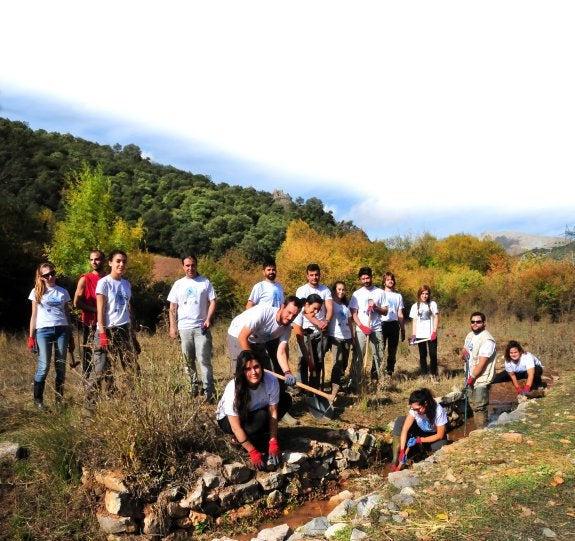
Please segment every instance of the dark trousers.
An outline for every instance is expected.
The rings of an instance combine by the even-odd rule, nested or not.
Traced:
[[[535,366],[535,373],[532,386],[534,390],[542,386],[542,378],[541,378],[543,370],[541,366]],[[506,382],[511,380],[508,372],[504,370],[505,371],[498,372],[493,379],[492,384]],[[518,380],[527,379],[528,375],[526,371],[522,371],[520,372],[515,372],[515,375]]]
[[[252,444],[262,453],[267,453],[269,437],[269,409],[267,407],[249,412],[246,420],[241,423],[242,428],[243,428]],[[290,395],[284,392],[280,392],[280,399],[278,405],[278,422],[288,412],[292,404],[292,399]],[[233,431],[230,424],[227,415],[223,418],[218,420],[218,424],[224,433],[233,435]]]
[[[421,373],[424,374],[430,373],[435,376],[439,375],[438,374],[437,357],[437,339],[433,341],[430,340],[418,343],[420,361],[420,365]],[[427,354],[429,350],[430,363],[428,368],[427,361]]]
[[[382,323],[383,349],[387,348],[387,365],[386,370],[388,374],[393,373],[396,362],[396,355],[399,343],[400,329],[399,321],[386,321]]]

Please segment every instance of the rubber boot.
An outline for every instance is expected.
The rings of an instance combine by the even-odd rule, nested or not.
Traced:
[[[34,397],[34,404],[36,408],[41,410],[44,409],[43,398],[45,382],[38,382],[34,381],[33,395]]]
[[[56,381],[55,386],[55,402],[56,406],[61,406],[63,401],[64,387],[64,383],[62,382]]]

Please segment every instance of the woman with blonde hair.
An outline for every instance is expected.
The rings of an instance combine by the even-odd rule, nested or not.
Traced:
[[[68,290],[56,285],[56,273],[54,265],[49,262],[43,262],[36,268],[35,285],[28,298],[32,303],[32,310],[29,329],[28,347],[30,351],[38,353],[38,362],[37,369],[34,379],[34,389],[33,393],[35,406],[42,410],[44,406],[43,399],[45,383],[51,363],[52,349],[55,350],[55,390],[56,405],[62,402],[66,370],[66,350],[74,351],[74,343],[70,325],[69,309],[68,304],[71,300]]]

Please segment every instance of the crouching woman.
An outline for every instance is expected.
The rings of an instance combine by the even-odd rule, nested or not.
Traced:
[[[230,435],[249,454],[253,468],[260,470],[265,468],[265,455],[269,465],[276,466],[281,462],[281,451],[277,440],[278,422],[290,408],[292,401],[290,395],[280,391],[279,383],[275,377],[265,372],[252,350],[243,350],[237,357],[235,376],[227,385],[217,407],[216,419],[223,432]]]
[[[392,467],[393,471],[401,469],[406,463],[408,451],[420,445],[428,451],[436,451],[447,443],[446,432],[448,419],[444,408],[436,402],[430,390],[423,388],[410,393],[409,401],[410,407],[407,415],[398,417],[395,421],[393,431],[393,454]]]

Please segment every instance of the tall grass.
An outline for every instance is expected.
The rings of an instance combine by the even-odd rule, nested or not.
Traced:
[[[170,482],[191,486],[197,473],[198,457],[202,452],[216,452],[227,457],[240,457],[221,435],[214,419],[215,407],[190,396],[190,384],[184,371],[178,342],[169,339],[165,328],[160,328],[155,336],[141,336],[142,353],[140,357],[141,373],[138,377],[116,370],[117,392],[109,397],[102,397],[92,417],[83,416],[83,390],[81,376],[77,370],[68,370],[64,409],[58,410],[52,405],[54,372],[52,366],[47,383],[46,400],[51,410],[44,414],[33,409],[32,382],[36,366],[36,359],[26,351],[26,335],[0,334],[0,431],[3,439],[19,442],[29,449],[29,457],[12,466],[2,465],[3,478],[10,479],[17,489],[0,492],[4,500],[0,505],[12,507],[12,519],[1,529],[0,539],[99,539],[100,535],[94,517],[92,496],[79,488],[81,468],[119,468],[128,474],[134,490],[141,492],[155,490]],[[439,359],[441,378],[437,383],[418,377],[418,348],[400,342],[394,384],[372,394],[361,396],[348,406],[334,426],[357,424],[379,428],[385,427],[397,414],[404,413],[409,392],[421,386],[429,386],[439,396],[464,383],[459,353],[469,326],[467,315],[464,319],[443,317],[439,329]],[[520,322],[513,318],[498,318],[491,320],[488,316],[487,327],[495,337],[501,352],[508,339],[516,339],[541,359],[546,370],[570,370],[575,351],[575,342],[567,339],[572,329],[568,322]],[[214,329],[214,370],[217,387],[220,393],[231,376],[225,343],[227,324],[219,322]],[[294,340],[290,345],[290,365],[295,369],[297,358],[297,347]],[[313,420],[308,414],[300,418],[302,423],[313,424]],[[331,359],[328,353],[326,370],[327,380],[331,371]]]

